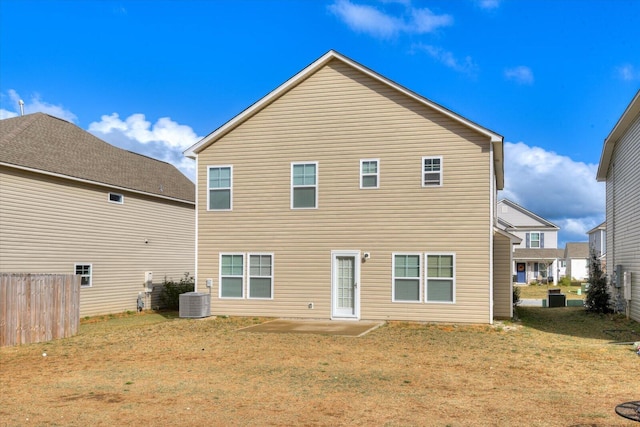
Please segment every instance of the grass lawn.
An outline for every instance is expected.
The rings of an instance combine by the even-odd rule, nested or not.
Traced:
[[[0,426],[114,426],[118,425],[161,426],[270,426],[291,425],[322,426],[350,425],[377,426],[628,426],[633,424],[614,414],[615,405],[640,398],[637,373],[640,360],[629,344],[612,344],[630,337],[620,330],[640,331],[640,324],[615,316],[587,315],[582,308],[555,308],[519,307],[520,323],[507,323],[491,326],[472,326],[391,322],[359,338],[301,334],[274,334],[243,332],[238,329],[267,320],[256,318],[177,319],[174,314],[139,314],[84,320],[77,336],[52,342],[0,348]],[[603,331],[619,329],[614,338]]]
[[[578,292],[582,288],[579,286],[564,286],[542,285],[519,285],[520,291],[521,292],[520,297],[523,299],[547,299],[548,289],[560,289],[561,293],[565,294],[567,299],[584,299],[585,297],[584,293],[578,296]]]

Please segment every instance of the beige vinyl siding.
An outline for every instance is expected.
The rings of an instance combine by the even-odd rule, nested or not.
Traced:
[[[494,255],[493,253],[494,269],[493,273],[494,281],[494,291],[493,295],[494,301],[494,318],[510,318],[513,316],[512,303],[512,275],[510,257],[512,249],[511,240],[505,236],[498,233],[494,233]]]
[[[274,252],[274,299],[270,301],[212,299],[212,312],[218,314],[329,318],[331,314],[331,250],[358,250],[371,253],[371,259],[361,265],[361,319],[397,319],[483,323],[489,322],[490,206],[490,147],[488,139],[340,62],[333,61],[200,153],[198,157],[199,244],[198,286],[203,286],[206,278],[214,278],[213,294],[218,295],[218,253],[223,252]],[[392,303],[392,252],[456,253],[456,304],[423,304]],[[318,162],[318,208],[310,210],[290,210],[291,162]],[[206,212],[207,165],[234,164],[233,212]],[[443,186],[422,188],[422,156],[443,156]],[[380,158],[380,189],[359,189],[360,159]],[[314,302],[314,310],[307,309],[308,302]]]
[[[625,271],[632,271],[632,298],[630,306],[630,315],[635,321],[640,321],[640,214],[640,170],[637,165],[640,157],[640,117],[636,117],[634,121],[625,134],[616,144],[609,169],[606,183],[607,209],[607,269],[609,273],[613,272],[616,265],[622,265]]]
[[[107,202],[110,189],[10,168],[0,167],[0,271],[34,273],[74,273],[74,263],[93,264],[92,287],[81,288],[80,312],[82,316],[135,310],[138,292],[143,291],[144,271],[153,271],[155,285],[161,284],[165,275],[178,281],[185,271],[194,274],[194,206],[189,204],[167,201],[119,190],[114,191],[124,196],[124,204]]]

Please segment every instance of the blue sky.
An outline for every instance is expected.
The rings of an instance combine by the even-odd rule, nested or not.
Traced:
[[[194,177],[194,163],[182,156],[182,151],[229,120],[329,50],[335,50],[426,97],[505,137],[505,189],[502,194],[561,227],[560,242],[586,240],[585,232],[604,220],[604,185],[594,180],[603,142],[640,86],[640,0],[432,0],[146,1],[36,1],[0,0],[0,118],[19,115],[18,99],[25,100],[25,113],[41,111],[67,119],[114,145],[174,163],[188,176]]]

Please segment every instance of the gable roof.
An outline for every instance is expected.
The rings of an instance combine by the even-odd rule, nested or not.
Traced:
[[[589,242],[572,242],[570,243],[566,243],[564,256],[566,260],[577,258],[581,258],[585,259],[589,258]]]
[[[194,158],[203,150],[257,113],[333,60],[340,61],[378,81],[400,92],[426,106],[437,111],[467,127],[472,129],[488,138],[492,144],[494,155],[494,167],[498,189],[504,189],[504,166],[503,137],[457,114],[434,102],[394,82],[366,67],[335,51],[331,50],[325,54],[261,99],[246,109],[238,115],[183,152],[187,157]]]
[[[533,219],[541,223],[542,227],[535,225],[528,225],[524,226],[511,224],[502,218],[500,218],[500,209],[498,209],[498,221],[504,224],[508,229],[527,228],[540,228],[547,227],[555,229],[559,229],[558,226],[543,218],[530,211],[516,203],[508,199],[501,199],[498,203],[498,205],[505,204],[517,210],[523,214],[528,216]]]
[[[37,113],[0,120],[0,165],[13,167],[90,183],[194,204],[195,200],[195,185],[173,165],[122,149],[112,146],[70,122],[42,113]]]
[[[589,235],[600,230],[606,231],[606,221],[605,221],[588,231],[587,232]]]
[[[596,176],[597,181],[606,181],[607,176],[611,160],[615,146],[618,141],[626,132],[631,124],[640,117],[640,89],[638,91],[604,142],[602,153]]]

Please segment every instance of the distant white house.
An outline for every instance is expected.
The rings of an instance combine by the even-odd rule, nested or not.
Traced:
[[[602,264],[602,268],[606,271],[606,221],[605,221],[587,232],[589,239],[589,249],[595,252],[596,256],[601,260]]]
[[[503,199],[498,202],[497,213],[499,227],[521,239],[519,244],[514,245],[513,262],[513,274],[517,283],[529,283],[533,281],[554,282],[565,273],[562,261],[565,253],[557,247],[559,227],[510,200]]]
[[[628,315],[636,321],[640,321],[640,172],[639,164],[640,154],[640,91],[638,91],[604,142],[602,153],[596,177],[599,182],[606,182],[606,242],[609,277],[613,279],[613,272],[619,272],[623,276],[611,281],[618,309],[626,311]],[[625,299],[624,273],[627,277],[626,289],[627,294]]]
[[[571,242],[566,244],[564,253],[564,257],[566,264],[566,276],[574,280],[583,281],[588,279],[589,273],[588,269],[589,251],[589,242]]]

